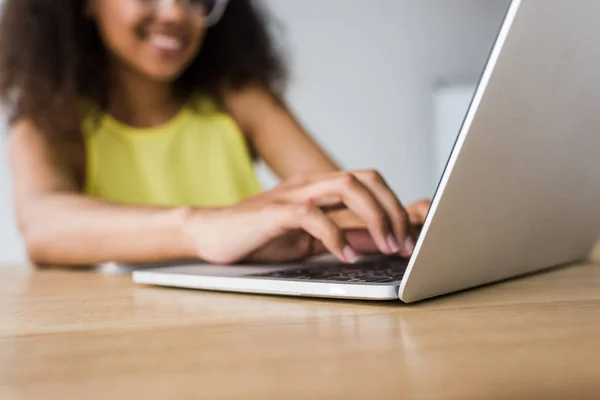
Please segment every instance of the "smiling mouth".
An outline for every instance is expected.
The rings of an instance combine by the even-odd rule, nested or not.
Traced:
[[[154,47],[158,49],[163,51],[174,52],[179,52],[183,50],[185,46],[185,41],[182,37],[165,34],[154,33],[147,36],[147,41]]]

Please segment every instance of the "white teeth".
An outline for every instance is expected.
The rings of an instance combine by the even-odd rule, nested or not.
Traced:
[[[154,34],[150,36],[149,41],[155,46],[167,50],[180,50],[183,46],[182,40],[174,37],[160,34]]]

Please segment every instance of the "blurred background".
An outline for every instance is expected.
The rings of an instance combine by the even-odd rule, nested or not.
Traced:
[[[376,169],[381,172],[401,199],[406,203],[433,195],[477,82],[508,6],[509,0],[265,0],[266,5],[279,22],[282,43],[286,46],[293,77],[287,99],[295,114],[321,144],[347,169]],[[7,163],[5,135],[6,127],[3,121],[0,131],[0,262],[25,261],[25,254],[13,220],[11,184]],[[264,165],[259,165],[258,172],[266,188],[276,185],[277,180]]]

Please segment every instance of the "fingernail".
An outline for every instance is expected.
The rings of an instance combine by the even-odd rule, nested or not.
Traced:
[[[356,253],[350,246],[346,246],[343,250],[343,253],[344,257],[348,263],[352,263],[352,264],[358,261],[358,256]]]
[[[413,239],[410,236],[406,238],[405,243],[405,248],[408,253],[411,254],[413,253],[415,247]]]
[[[398,253],[400,250],[401,246],[398,240],[391,234],[389,234],[387,238],[387,242],[390,248],[394,253]]]

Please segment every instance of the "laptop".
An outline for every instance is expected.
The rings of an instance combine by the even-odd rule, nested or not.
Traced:
[[[441,179],[412,257],[408,259],[373,256],[349,267],[326,258],[300,264],[219,266],[196,264],[178,265],[134,271],[133,278],[136,283],[206,290],[370,300],[398,300],[409,303],[477,287],[586,259],[600,235],[600,43],[600,31],[597,27],[600,4],[599,0],[514,0],[510,4]]]

